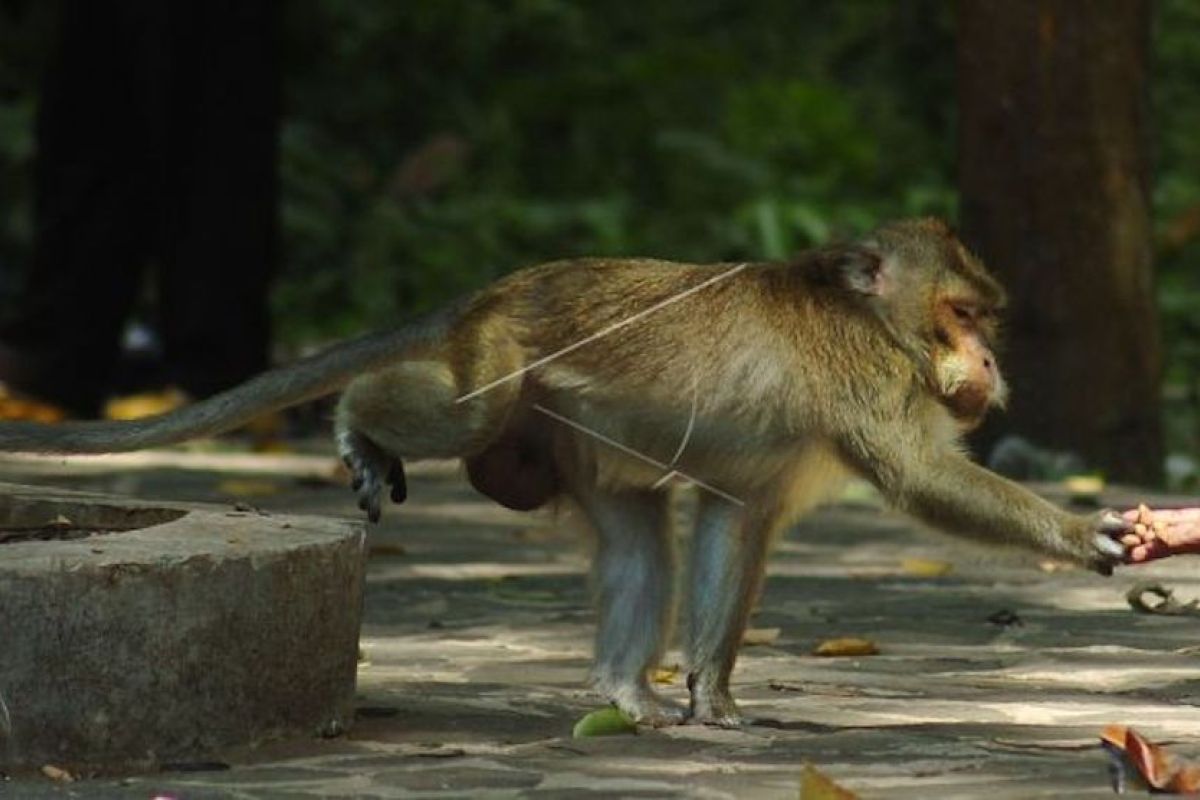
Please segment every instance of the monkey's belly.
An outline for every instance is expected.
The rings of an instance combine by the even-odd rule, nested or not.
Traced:
[[[784,516],[795,517],[836,494],[852,474],[832,446],[821,440],[801,442],[759,442],[740,448],[728,445],[723,437],[709,437],[700,433],[674,462],[641,453],[637,455],[603,444],[595,444],[588,455],[594,465],[597,484],[611,488],[656,488],[673,478],[693,483],[700,488],[743,503],[754,503],[768,500],[787,510]]]

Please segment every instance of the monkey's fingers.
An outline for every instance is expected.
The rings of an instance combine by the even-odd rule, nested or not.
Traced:
[[[404,502],[407,497],[407,487],[406,476],[403,463],[400,459],[394,459],[389,470],[387,481],[391,486],[390,496],[393,502],[399,504]]]
[[[1114,512],[1106,510],[1098,513],[1094,518],[1092,539],[1091,543],[1098,556],[1093,562],[1093,568],[1101,575],[1111,575],[1114,567],[1131,561],[1131,551],[1142,539],[1134,534],[1134,526],[1131,521]]]
[[[374,491],[360,492],[358,502],[358,507],[367,513],[368,519],[371,523],[378,523],[381,517],[380,491],[377,486]]]

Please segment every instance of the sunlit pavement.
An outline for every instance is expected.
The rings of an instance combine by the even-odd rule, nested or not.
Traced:
[[[372,530],[359,682],[360,718],[348,736],[278,744],[252,751],[217,754],[230,770],[97,778],[67,784],[33,776],[0,781],[0,795],[16,797],[571,797],[797,797],[800,769],[807,762],[864,798],[1110,797],[1107,760],[1097,741],[1105,723],[1128,724],[1183,755],[1200,755],[1200,617],[1159,617],[1130,611],[1124,594],[1137,580],[1161,581],[1183,600],[1200,597],[1200,558],[1183,557],[1101,578],[1013,553],[990,551],[926,533],[867,504],[833,506],[804,522],[776,548],[764,597],[752,623],[768,643],[744,648],[734,679],[744,712],[758,721],[738,731],[689,726],[625,736],[572,740],[573,722],[602,703],[584,689],[592,626],[586,581],[586,543],[566,516],[508,513],[474,494],[451,465],[435,464],[410,470],[410,502],[386,508],[383,521]],[[250,504],[263,510],[358,517],[350,491],[334,483],[334,460],[331,454],[266,456],[165,452],[87,459],[11,459],[0,462],[0,480],[41,483],[156,498]],[[819,658],[810,654],[820,641],[844,635],[871,639],[881,654],[854,658]],[[683,701],[682,677],[676,676],[661,690]],[[1124,507],[1139,496],[1115,491],[1105,501]]]

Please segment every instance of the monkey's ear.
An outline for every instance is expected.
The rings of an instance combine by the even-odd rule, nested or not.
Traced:
[[[848,247],[840,254],[835,265],[835,269],[844,288],[856,293],[869,296],[882,296],[888,293],[890,282],[884,259],[877,249],[869,243]]]

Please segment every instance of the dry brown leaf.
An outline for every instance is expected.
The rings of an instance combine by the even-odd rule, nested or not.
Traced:
[[[941,577],[953,571],[953,565],[949,562],[934,559],[914,558],[906,558],[901,561],[901,569],[907,574],[919,577]]]
[[[1116,767],[1114,777],[1114,791],[1123,792],[1126,777],[1135,777],[1155,791],[1170,794],[1189,794],[1200,791],[1200,764],[1183,759],[1168,752],[1163,747],[1154,744],[1133,729],[1119,725],[1109,725],[1101,733],[1101,743],[1113,759]]]
[[[281,490],[280,485],[274,481],[262,479],[227,479],[218,483],[216,490],[223,494],[239,498],[250,497],[262,497],[278,494]]]
[[[858,800],[858,795],[840,786],[807,762],[802,768],[801,775],[799,796],[800,800]]]
[[[62,421],[66,418],[66,413],[59,407],[46,403],[31,401],[0,395],[0,419],[11,421],[21,420],[38,422],[50,424]]]
[[[878,647],[872,640],[853,637],[844,637],[825,640],[819,643],[813,652],[816,656],[831,657],[845,657],[874,655],[879,653]]]
[[[768,645],[774,643],[779,637],[781,632],[781,628],[748,628],[743,632],[742,645],[749,646]]]
[[[75,781],[75,776],[67,770],[51,764],[46,764],[41,767],[41,773],[46,777],[57,782],[68,783]]]

